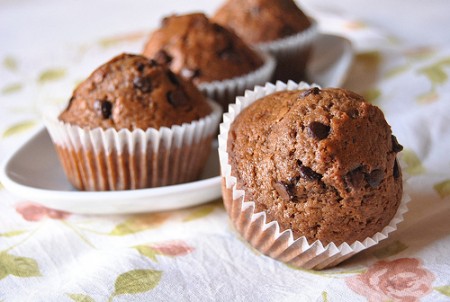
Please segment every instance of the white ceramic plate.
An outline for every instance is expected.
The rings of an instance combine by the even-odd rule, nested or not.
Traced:
[[[346,78],[354,57],[352,46],[350,41],[343,37],[329,34],[320,34],[314,44],[310,62],[307,67],[307,72],[309,83],[315,82],[323,87],[338,87],[343,84]]]
[[[220,174],[217,151],[217,146],[213,146],[205,171],[200,180],[189,183],[156,188],[108,192],[88,192],[76,191],[67,181],[49,136],[45,129],[41,129],[13,154],[4,164],[0,173],[0,179],[5,188],[24,199],[36,202],[48,207],[73,213],[94,214],[116,214],[163,211],[198,205],[221,197]],[[316,41],[311,60],[308,66],[309,81],[325,86],[339,86],[344,81],[353,57],[353,52],[350,42],[342,37],[322,34]]]
[[[42,129],[33,136],[8,159],[2,170],[0,177],[3,184],[7,189],[27,200],[34,201],[51,208],[75,213],[98,214],[132,213],[169,210],[197,205],[218,198],[221,194],[217,145],[213,146],[204,173],[199,181],[183,184],[147,189],[100,192],[85,192],[75,190],[66,179],[51,140],[46,129]]]

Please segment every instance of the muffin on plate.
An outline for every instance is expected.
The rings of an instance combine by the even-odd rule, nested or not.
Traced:
[[[257,84],[262,84],[270,79],[274,66],[274,61],[269,57],[256,51],[250,47],[232,32],[217,24],[212,22],[203,13],[195,13],[184,15],[172,15],[163,19],[160,27],[151,34],[144,48],[143,54],[163,64],[167,64],[171,70],[185,78],[191,79],[209,97],[218,101],[225,109],[238,93],[242,93],[246,88],[252,88]]]
[[[213,15],[212,20],[229,28],[236,32],[242,39],[251,45],[255,46],[264,51],[270,53],[276,58],[277,64],[273,79],[283,81],[304,79],[306,64],[309,58],[312,43],[317,35],[317,27],[313,19],[307,16],[296,4],[294,0],[227,0]]]
[[[176,75],[166,67],[141,55],[121,54],[98,68],[83,82],[74,91],[67,108],[56,118],[47,118],[46,123],[67,176],[75,188],[82,190],[119,190],[155,187],[192,181],[199,177],[209,154],[209,147],[219,120],[221,110],[212,102],[208,101],[192,83]]]
[[[402,148],[397,141],[379,108],[368,103],[360,96],[347,90],[334,88],[321,89],[291,82],[289,87],[279,82],[276,86],[259,87],[232,105],[219,139],[219,151],[224,180],[223,192],[225,205],[236,228],[256,248],[277,259],[307,268],[321,268],[337,264],[350,256],[384,238],[394,229],[405,209],[401,202],[405,202],[401,170],[395,156]]]

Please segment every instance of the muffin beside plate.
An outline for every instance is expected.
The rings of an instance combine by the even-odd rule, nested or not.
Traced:
[[[276,86],[271,84],[248,91],[244,97],[239,97],[224,116],[219,139],[219,153],[222,171],[224,203],[231,220],[239,233],[257,249],[273,258],[304,268],[323,268],[333,266],[362,250],[375,244],[386,237],[402,219],[408,197],[404,194],[401,170],[395,155],[402,149],[395,138],[380,109],[364,101],[363,97],[344,89],[312,87],[304,83],[299,84],[278,82]]]

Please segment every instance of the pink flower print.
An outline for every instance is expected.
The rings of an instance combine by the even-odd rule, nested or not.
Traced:
[[[57,210],[47,208],[43,206],[34,203],[28,202],[23,202],[15,205],[16,212],[20,214],[25,220],[30,221],[39,221],[45,218],[57,219],[61,220],[64,219],[70,215],[69,213]]]
[[[182,241],[168,241],[170,242],[166,242],[158,244],[152,245],[152,249],[162,255],[175,257],[176,256],[182,256],[191,253],[194,249],[195,248],[189,246],[185,243]]]
[[[346,279],[346,283],[349,288],[360,295],[365,296],[370,301],[390,301],[415,302],[432,291],[432,283],[436,277],[429,271],[421,266],[421,262],[417,259],[413,258],[401,258],[393,261],[381,261],[376,263],[368,269],[365,273],[355,276]]]

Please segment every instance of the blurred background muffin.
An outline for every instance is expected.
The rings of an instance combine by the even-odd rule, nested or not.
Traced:
[[[227,0],[215,13],[211,19],[216,22],[231,29],[235,32],[246,42],[274,55],[277,61],[277,66],[274,74],[273,79],[285,81],[290,80],[298,81],[304,79],[306,62],[309,58],[312,43],[317,34],[317,28],[315,22],[300,9],[293,0]]]
[[[225,109],[229,102],[233,101],[235,96],[241,93],[247,88],[252,88],[258,84],[262,84],[269,80],[274,67],[272,60],[250,47],[235,34],[227,29],[211,21],[203,13],[194,13],[185,15],[174,15],[166,17],[162,20],[160,28],[152,32],[144,48],[144,55],[170,67],[171,70],[185,78],[191,79],[204,92],[211,98],[216,99]]]
[[[212,102],[208,102],[194,84],[176,75],[165,66],[139,55],[121,54],[98,68],[84,81],[75,90],[66,109],[60,114],[58,120],[47,119],[46,123],[67,176],[75,188],[82,190],[114,190],[135,189],[168,185],[195,180],[199,177],[208,156],[212,138],[218,124],[221,110]]]

